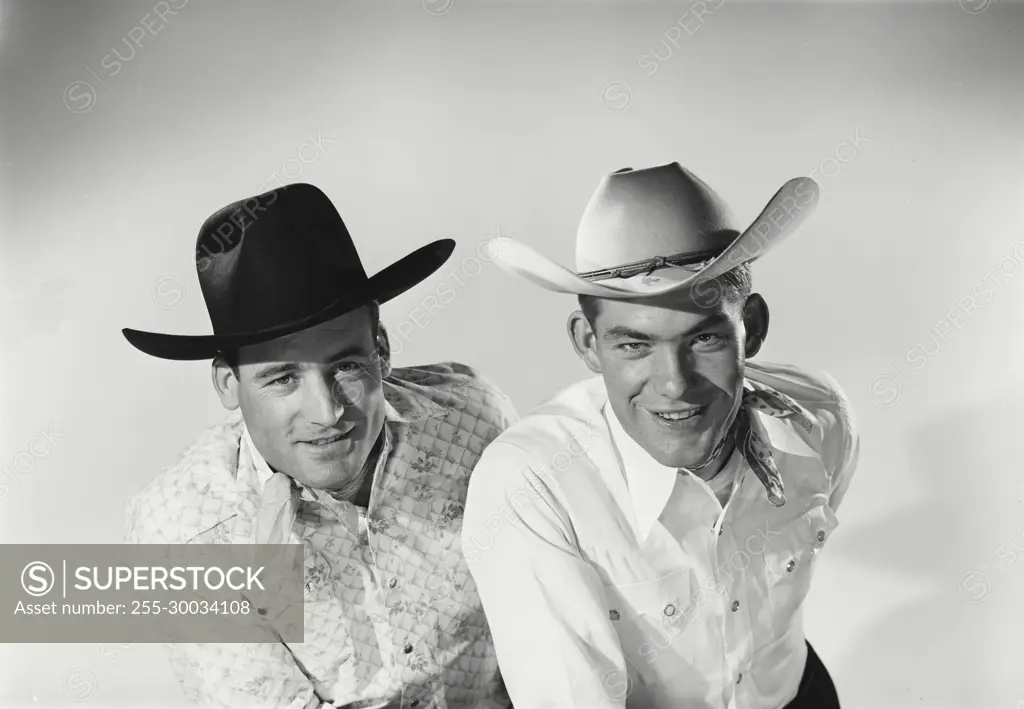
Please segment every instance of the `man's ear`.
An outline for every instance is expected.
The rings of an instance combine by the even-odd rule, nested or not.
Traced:
[[[239,405],[239,395],[238,390],[239,384],[237,372],[233,369],[223,357],[218,355],[212,362],[211,371],[213,385],[223,406],[229,410],[237,409]]]
[[[596,335],[585,315],[580,309],[571,313],[567,321],[567,332],[574,349],[589,370],[597,374],[601,373],[601,364],[596,352]]]
[[[766,339],[769,326],[769,309],[765,300],[760,294],[753,293],[746,300],[743,310],[743,320],[746,334],[745,345],[745,358],[749,359],[755,357]]]
[[[386,329],[382,321],[378,321],[376,341],[376,346],[378,358],[380,363],[381,375],[382,380],[390,376],[391,372],[391,347]]]

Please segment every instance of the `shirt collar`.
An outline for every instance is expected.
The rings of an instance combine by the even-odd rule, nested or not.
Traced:
[[[430,388],[403,379],[393,375],[382,382],[385,401],[385,424],[409,424],[427,419],[445,415],[447,411],[445,407],[431,399],[427,394]]]
[[[660,516],[671,494],[676,481],[677,469],[660,464],[635,441],[624,429],[614,413],[610,404],[606,403],[603,408],[603,413],[608,425],[613,444],[618,453],[632,503],[638,536],[641,541],[646,539],[654,523]]]
[[[675,485],[678,470],[661,464],[637,443],[624,429],[610,406],[606,401],[602,409],[615,448],[618,453],[632,503],[638,537],[642,541],[646,539],[654,525],[664,511]],[[821,457],[800,437],[792,423],[754,410],[754,414],[763,423],[769,438],[769,446],[776,452],[807,457]]]
[[[274,473],[256,447],[250,436],[247,426],[243,422],[242,431],[242,437],[248,454],[252,462],[256,476],[257,488],[261,494],[265,485]]]

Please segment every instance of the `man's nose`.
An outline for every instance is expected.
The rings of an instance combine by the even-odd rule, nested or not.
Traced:
[[[311,423],[327,428],[335,425],[342,416],[347,405],[347,400],[343,393],[337,380],[332,376],[312,376],[305,382],[303,398],[303,416]]]
[[[663,397],[670,400],[680,400],[692,385],[692,368],[686,353],[666,352],[655,359],[652,381],[658,394]]]

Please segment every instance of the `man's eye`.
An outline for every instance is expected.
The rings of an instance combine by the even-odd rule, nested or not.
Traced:
[[[336,369],[340,373],[360,373],[364,369],[358,362],[346,362],[338,365]]]
[[[702,333],[695,338],[695,340],[698,344],[709,345],[715,345],[723,342],[725,338],[717,334],[711,333]]]
[[[643,351],[647,347],[646,343],[629,342],[618,345],[618,348],[622,351],[628,354],[637,353]]]
[[[283,386],[293,384],[299,380],[295,374],[287,374],[271,382],[271,385],[278,385]]]

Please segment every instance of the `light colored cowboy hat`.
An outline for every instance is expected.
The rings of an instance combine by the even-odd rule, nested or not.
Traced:
[[[504,270],[552,291],[622,300],[646,298],[694,286],[714,278],[735,267],[760,258],[792,232],[807,218],[817,204],[820,189],[815,181],[807,177],[791,179],[782,186],[751,225],[741,230],[727,204],[712,188],[677,162],[641,169],[623,168],[604,177],[588,204],[579,224],[576,240],[576,272],[571,271],[523,243],[507,237],[492,239],[488,244],[489,256]]]

